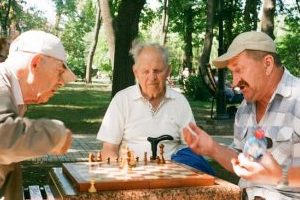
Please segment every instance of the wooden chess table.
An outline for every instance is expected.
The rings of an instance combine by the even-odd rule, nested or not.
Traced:
[[[87,192],[91,185],[91,181],[95,182],[95,188],[98,190],[113,190],[136,189],[166,188],[196,186],[208,186],[214,184],[214,177],[179,164],[168,161],[164,164],[158,164],[154,162],[148,162],[146,165],[142,162],[138,162],[136,166],[131,168],[128,167],[122,168],[116,162],[110,163],[98,162],[64,163],[62,168],[64,173],[73,183],[79,192]]]
[[[58,194],[60,194],[61,199],[150,199],[184,199],[188,198],[197,199],[214,199],[240,199],[240,191],[239,187],[235,185],[191,168],[187,166],[169,161],[164,164],[158,164],[154,162],[138,162],[135,168],[121,168],[117,162],[90,162],[64,163],[62,168],[54,168],[50,173],[51,178]],[[88,192],[92,185],[98,191],[94,193]]]

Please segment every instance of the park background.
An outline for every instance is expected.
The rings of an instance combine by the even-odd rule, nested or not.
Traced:
[[[173,86],[185,94],[191,104],[197,123],[202,126],[212,135],[232,135],[233,116],[228,115],[228,102],[225,95],[225,83],[230,82],[231,75],[226,69],[216,70],[211,64],[211,59],[224,52],[235,36],[244,31],[256,30],[265,32],[275,40],[284,66],[296,76],[300,75],[299,63],[300,59],[300,11],[299,0],[291,0],[287,1],[277,0],[161,0],[154,1],[138,0],[41,0],[37,1],[23,0],[0,0],[0,36],[12,39],[19,33],[32,29],[38,29],[50,32],[61,38],[68,54],[68,64],[78,77],[77,81],[58,91],[48,104],[30,106],[26,117],[35,118],[45,117],[60,119],[76,134],[96,135],[107,107],[113,95],[120,90],[135,83],[131,68],[133,61],[128,52],[134,39],[156,42],[168,47],[170,54],[170,64],[172,68],[172,76]],[[58,163],[43,163],[35,161],[28,161],[23,163],[25,174],[25,184],[38,181],[46,181],[39,175],[46,174],[49,167],[61,165]],[[216,163],[210,161],[218,170],[217,175],[236,183],[236,177],[224,171]],[[182,71],[187,68],[190,74],[183,80]],[[213,99],[216,104],[215,109],[211,111]]]

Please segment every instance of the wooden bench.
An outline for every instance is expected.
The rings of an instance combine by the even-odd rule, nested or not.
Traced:
[[[243,99],[243,98],[242,94],[235,94],[232,99],[229,100],[225,95],[226,111],[229,117],[230,118],[234,118],[237,110],[238,104],[239,106]],[[214,113],[216,98],[214,95],[211,100],[211,109],[210,116],[212,120],[214,117]]]
[[[53,194],[49,185],[40,186],[38,185],[31,185],[23,189],[23,199],[26,200],[55,200],[54,194]]]

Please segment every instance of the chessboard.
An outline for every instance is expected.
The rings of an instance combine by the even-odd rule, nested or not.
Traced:
[[[150,162],[146,163],[142,162],[137,162],[136,166],[131,168],[126,167],[122,169],[118,164],[118,162],[89,162],[67,163],[63,163],[63,173],[68,177],[79,192],[88,192],[91,187],[95,188],[96,191],[113,190],[143,189],[164,188],[170,188],[194,186],[209,186],[214,184],[214,177],[189,167],[176,163],[167,160],[165,164],[159,164],[155,162]]]

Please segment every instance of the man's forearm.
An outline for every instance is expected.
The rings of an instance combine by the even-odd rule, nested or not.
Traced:
[[[108,157],[112,158],[116,158],[118,157],[119,145],[112,144],[104,142],[103,143],[103,147],[101,152],[103,159],[107,159]]]
[[[227,147],[228,146],[221,145],[217,143],[216,143],[214,152],[212,156],[210,156],[226,169],[231,172],[233,172],[233,168],[231,163],[231,159],[233,158],[237,158],[238,154],[233,150]]]
[[[298,167],[291,167],[288,172],[288,176],[289,186],[296,187],[300,187],[300,166],[296,166]]]

